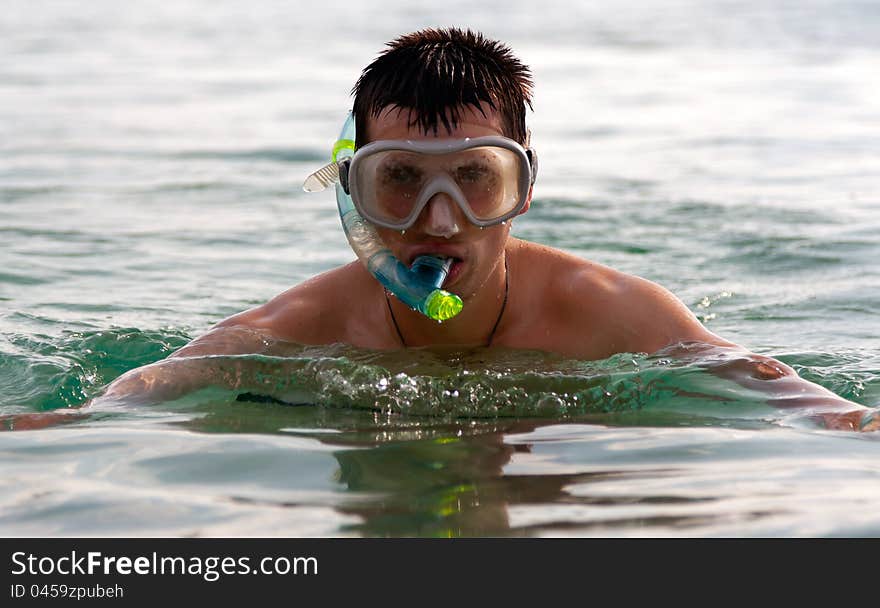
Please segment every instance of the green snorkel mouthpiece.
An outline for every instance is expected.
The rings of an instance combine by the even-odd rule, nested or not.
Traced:
[[[424,303],[424,310],[419,309],[428,317],[438,321],[444,321],[457,315],[463,309],[463,301],[456,295],[441,289],[437,289],[429,294]]]
[[[409,268],[394,256],[381,240],[374,226],[363,219],[356,209],[351,198],[339,182],[338,166],[336,161],[354,154],[355,129],[353,115],[349,113],[332,151],[332,162],[308,177],[303,186],[306,191],[320,191],[335,182],[338,209],[344,231],[351,247],[370,272],[385,288],[406,305],[439,322],[447,320],[457,315],[463,308],[463,301],[456,295],[441,289],[452,264],[452,259],[426,255],[418,257]]]
[[[427,255],[416,258],[410,270],[427,284],[436,286],[418,305],[416,309],[428,317],[438,321],[444,321],[457,315],[463,309],[463,302],[458,296],[439,288],[445,280],[453,260],[449,258],[442,258]]]

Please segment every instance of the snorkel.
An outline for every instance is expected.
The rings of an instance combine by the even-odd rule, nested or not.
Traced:
[[[441,289],[452,264],[453,259],[426,255],[417,257],[410,268],[394,256],[381,240],[375,228],[358,213],[350,196],[338,181],[338,175],[322,174],[325,170],[336,167],[336,161],[354,154],[355,124],[353,115],[349,113],[338,138],[333,147],[331,159],[333,163],[308,178],[303,186],[306,191],[322,190],[331,181],[335,181],[337,205],[344,232],[351,247],[360,260],[381,285],[407,306],[437,321],[444,321],[457,315],[463,308],[462,300],[456,295]]]

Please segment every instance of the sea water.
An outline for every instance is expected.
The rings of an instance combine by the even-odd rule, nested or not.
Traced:
[[[394,36],[426,26],[469,26],[508,42],[536,75],[535,111],[528,118],[541,163],[532,209],[513,223],[513,233],[658,282],[671,290],[716,334],[790,364],[804,377],[860,404],[880,405],[880,243],[880,87],[880,6],[861,0],[544,3],[449,3],[426,9],[399,1],[308,10],[287,1],[115,5],[108,2],[40,4],[10,0],[0,21],[0,415],[14,431],[0,433],[0,531],[3,535],[392,536],[526,535],[531,536],[819,536],[880,534],[880,435],[828,430],[807,417],[771,408],[761,396],[706,372],[704,362],[631,352],[592,362],[504,349],[375,353],[342,346],[296,347],[278,356],[217,357],[209,361],[216,385],[168,402],[80,408],[128,369],[160,360],[230,314],[258,305],[295,283],[352,260],[330,195],[305,195],[303,178],[325,162],[360,69]],[[8,421],[61,413],[44,429]]]

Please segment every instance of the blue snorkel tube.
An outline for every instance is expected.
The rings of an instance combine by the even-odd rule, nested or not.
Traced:
[[[456,295],[441,289],[452,264],[452,259],[426,255],[418,257],[409,268],[394,256],[384,244],[373,226],[358,213],[351,198],[340,183],[336,181],[336,195],[338,210],[343,228],[350,246],[369,271],[383,286],[404,304],[434,320],[443,321],[456,316],[463,308],[462,300]],[[353,115],[349,113],[332,151],[333,163],[343,158],[353,156],[355,144],[355,123]]]

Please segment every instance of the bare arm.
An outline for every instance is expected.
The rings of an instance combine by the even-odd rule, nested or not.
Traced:
[[[656,352],[662,349],[663,354],[675,357],[692,357],[699,353],[702,366],[715,375],[765,395],[770,406],[799,412],[820,422],[830,429],[871,431],[880,430],[880,419],[875,410],[847,400],[820,386],[802,378],[789,366],[773,358],[753,353],[708,331],[680,300],[658,285],[641,280],[634,288],[638,293],[637,299],[641,304],[640,318],[652,321],[639,324],[649,348],[635,349],[647,352]]]
[[[322,274],[277,296],[262,306],[237,314],[223,321],[164,360],[126,373],[112,383],[99,400],[154,401],[169,400],[210,385],[233,389],[239,388],[244,370],[238,362],[226,360],[221,365],[212,355],[289,354],[292,346],[311,344],[328,344],[346,341],[339,333],[339,316],[332,304],[338,300],[338,284],[350,285],[351,281],[344,273],[362,269],[360,263],[353,263],[342,269]]]
[[[225,355],[263,353],[268,352],[274,344],[274,339],[267,334],[246,326],[236,324],[235,318],[222,323],[176,352],[164,360],[129,371],[118,378],[98,397],[84,405],[109,406],[123,401],[127,404],[152,402],[170,400],[210,385],[236,388],[243,375],[239,362],[225,361],[222,366],[210,355]],[[45,413],[31,413],[0,416],[0,431],[13,430],[33,430],[56,426],[88,418],[89,414],[78,409],[64,410]]]
[[[683,342],[662,350],[662,355],[680,358],[691,358],[698,354],[700,366],[716,376],[735,382],[741,386],[765,396],[767,404],[782,409],[813,419],[829,429],[871,431],[880,430],[880,418],[875,410],[845,399],[818,385],[802,378],[789,366],[771,357],[756,354],[736,345],[720,346],[706,342]]]
[[[267,334],[246,326],[224,322],[180,349],[164,360],[129,371],[118,378],[110,385],[102,396],[96,399],[93,403],[121,400],[132,401],[162,401],[176,398],[209,385],[222,385],[236,389],[238,377],[235,373],[218,373],[216,362],[211,360],[210,355],[258,354],[269,352],[275,340]]]

